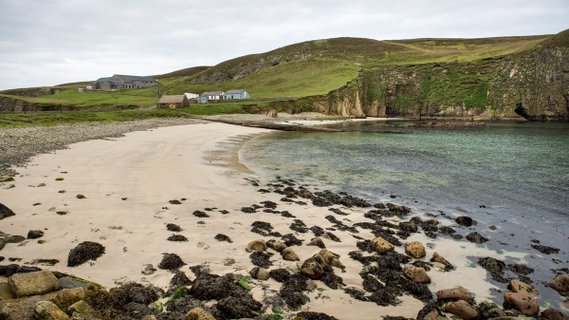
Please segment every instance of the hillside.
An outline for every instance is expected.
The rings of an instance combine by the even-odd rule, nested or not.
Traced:
[[[430,77],[430,84],[414,84],[415,89],[405,89],[407,93],[424,86],[429,92],[425,103],[431,113],[440,112],[444,107],[485,108],[489,100],[480,98],[489,83],[478,85],[467,79],[461,79],[464,72],[475,72],[481,67],[488,78],[492,71],[486,67],[496,61],[512,61],[531,53],[566,46],[566,31],[556,35],[470,39],[420,39],[385,41],[357,38],[337,38],[311,41],[290,45],[264,53],[249,55],[226,61],[212,67],[192,67],[157,76],[161,94],[175,94],[244,88],[248,90],[254,99],[263,99],[263,106],[281,109],[293,108],[351,115],[380,115],[383,109],[389,114],[415,116],[419,99],[414,93],[407,97],[399,92],[394,96],[388,87],[398,86],[391,78],[421,75],[421,79]],[[0,112],[50,110],[114,110],[152,107],[158,98],[158,88],[133,90],[78,92],[77,88],[86,84],[79,83],[49,88],[16,89],[0,92]],[[331,104],[338,92],[355,92],[354,87],[363,99],[357,108],[374,110],[370,112],[336,112],[337,106],[322,107],[322,103]],[[379,78],[391,79],[389,83],[375,84]],[[243,110],[239,107],[227,107],[233,111]],[[344,104],[340,109],[352,108]],[[242,103],[249,110],[255,110]]]

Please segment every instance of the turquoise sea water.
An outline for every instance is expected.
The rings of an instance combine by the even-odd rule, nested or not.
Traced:
[[[515,250],[529,253],[537,262],[534,267],[545,269],[536,271],[537,277],[544,281],[552,278],[550,270],[569,266],[569,123],[526,123],[504,122],[488,123],[485,127],[452,129],[444,128],[408,129],[404,123],[388,128],[376,122],[352,122],[335,126],[349,132],[321,133],[278,132],[262,136],[247,143],[241,151],[241,156],[251,169],[268,180],[277,175],[335,191],[346,191],[373,201],[389,201],[407,204],[426,212],[444,211],[452,215],[467,214],[478,220],[480,231],[489,225],[499,225],[501,232],[491,233],[492,241],[487,244],[497,250]],[[556,255],[545,256],[530,247],[531,239],[539,240],[542,244],[560,248],[561,252]],[[392,200],[389,195],[398,195]]]

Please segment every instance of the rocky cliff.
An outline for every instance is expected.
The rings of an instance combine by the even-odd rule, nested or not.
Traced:
[[[347,116],[398,116],[415,118],[422,117],[454,117],[474,119],[492,119],[525,118],[531,120],[569,120],[569,34],[566,30],[532,50],[516,54],[464,63],[457,62],[414,65],[393,65],[362,71],[359,77],[345,86],[324,96],[310,97],[311,110],[332,114]]]

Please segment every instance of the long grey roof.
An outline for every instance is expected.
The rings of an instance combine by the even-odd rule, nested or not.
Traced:
[[[228,94],[242,94],[240,93],[247,91],[243,89],[231,89],[233,90],[229,90],[225,93]]]
[[[122,75],[114,74],[116,75],[112,76],[120,79],[125,82],[138,81],[143,81],[154,82],[157,81],[153,78],[149,76],[140,76],[126,75]]]
[[[224,93],[220,91],[217,91],[213,92],[205,92],[200,95],[201,96],[216,96],[220,95],[219,96],[224,94]]]

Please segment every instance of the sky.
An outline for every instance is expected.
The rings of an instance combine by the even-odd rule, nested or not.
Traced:
[[[160,74],[193,66],[214,65],[229,59],[252,53],[266,52],[286,45],[311,40],[347,36],[384,40],[444,37],[472,38],[519,35],[554,34],[569,28],[569,0],[438,0],[434,1],[406,0],[303,0],[270,1],[266,0],[210,0],[206,1],[186,0],[0,0],[0,89],[40,86],[90,80],[115,74],[149,75]]]

